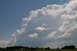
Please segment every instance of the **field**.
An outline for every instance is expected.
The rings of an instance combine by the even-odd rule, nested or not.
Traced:
[[[2,50],[5,51],[77,51],[77,49],[53,49],[51,50]],[[0,49],[0,51],[1,51],[1,50]]]
[[[54,49],[56,50],[52,49],[54,50],[35,50],[38,51],[77,51],[77,49]]]

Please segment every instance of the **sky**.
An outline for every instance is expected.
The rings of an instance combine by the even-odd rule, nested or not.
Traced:
[[[0,47],[15,46],[22,46],[37,47],[47,47],[54,48],[61,47],[67,45],[75,45],[77,48],[77,36],[76,38],[77,34],[77,4],[76,6],[77,0],[0,0]]]
[[[69,1],[66,0],[64,1],[63,2],[59,0],[55,1],[57,0],[32,0],[34,1],[28,0],[12,0],[14,1],[10,0],[0,0],[0,31],[1,37],[0,35],[0,40],[7,40],[11,38],[11,34],[17,30],[15,29],[21,29],[21,21],[23,18],[28,16],[30,11],[32,10],[41,9],[42,7],[46,7],[46,5],[51,4],[62,4]],[[6,37],[5,38],[5,36],[6,36]]]

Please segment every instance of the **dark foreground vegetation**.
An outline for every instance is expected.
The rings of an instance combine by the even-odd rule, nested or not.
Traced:
[[[13,46],[4,48],[0,48],[0,51],[77,51],[77,50],[74,45],[69,45],[71,46],[65,46],[59,49],[60,48],[54,49],[52,49],[48,47],[44,48],[40,48],[36,47],[37,48],[29,47],[17,46]]]

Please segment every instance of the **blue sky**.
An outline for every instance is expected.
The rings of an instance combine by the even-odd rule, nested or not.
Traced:
[[[17,46],[22,46],[37,47],[49,47],[54,48],[61,47],[67,45],[75,45],[77,47],[77,20],[77,0],[0,0],[0,47],[12,46],[16,45]]]
[[[1,37],[0,35],[0,40],[7,40],[11,38],[11,34],[17,30],[15,29],[20,29],[21,27],[21,22],[22,18],[27,17],[28,16],[30,11],[33,10],[39,9],[46,6],[46,5],[51,4],[61,4],[66,3],[69,1],[67,0],[62,0],[64,1],[58,0],[0,0],[0,33]]]

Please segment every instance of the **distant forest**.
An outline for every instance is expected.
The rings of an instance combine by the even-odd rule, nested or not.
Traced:
[[[13,51],[14,50],[34,50],[47,49],[52,49],[50,47],[42,48],[37,48],[39,47],[33,48],[35,47],[29,47],[17,46],[10,46],[12,47],[0,48],[0,50],[4,51],[9,50]],[[55,48],[58,49],[77,49],[74,45],[69,45],[71,46],[65,46],[61,48]]]

